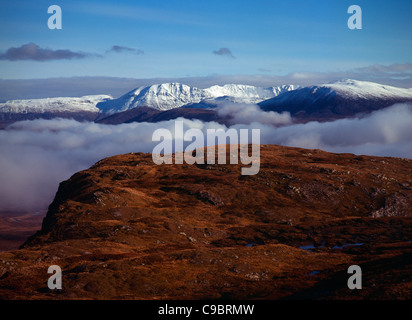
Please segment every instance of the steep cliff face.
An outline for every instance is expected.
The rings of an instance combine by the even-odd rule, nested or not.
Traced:
[[[326,153],[322,151],[264,145],[261,149],[261,169],[256,176],[241,176],[241,165],[155,165],[150,154],[127,154],[104,159],[87,170],[77,173],[61,184],[40,231],[28,240],[20,250],[0,254],[4,267],[0,265],[0,298],[34,297],[49,298],[108,298],[137,299],[170,298],[177,299],[200,298],[331,298],[335,299],[386,298],[411,298],[412,278],[412,248],[410,236],[412,232],[412,160]],[[363,290],[355,293],[347,288],[347,268],[354,263],[362,266],[367,276]],[[63,269],[64,289],[57,294],[47,289],[47,265],[59,264]],[[386,277],[389,272],[394,276]]]

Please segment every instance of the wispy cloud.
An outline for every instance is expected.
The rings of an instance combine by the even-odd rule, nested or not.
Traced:
[[[5,53],[0,53],[0,60],[5,60],[14,61],[25,60],[42,61],[79,59],[88,57],[94,55],[88,53],[78,52],[74,52],[70,50],[66,49],[54,50],[42,48],[34,43],[29,43],[23,45],[19,47],[12,47],[8,49]]]
[[[138,55],[140,55],[144,54],[144,51],[139,49],[136,49],[124,46],[114,45],[110,48],[110,49],[105,52],[108,53],[120,53],[125,52],[132,53]]]
[[[275,75],[273,70],[270,74],[247,75],[237,74],[231,75],[213,74],[206,76],[198,77],[142,78],[138,79],[132,78],[108,77],[84,77],[10,80],[0,79],[0,102],[13,99],[41,98],[63,96],[81,96],[93,94],[108,94],[117,97],[137,87],[170,82],[178,82],[201,88],[205,88],[215,85],[222,85],[232,83],[267,87],[288,84],[304,86],[322,84],[347,78],[365,81],[371,81],[386,85],[390,85],[405,88],[412,88],[412,73],[409,69],[412,63],[390,65],[374,65],[345,71],[333,72],[296,72],[283,75]],[[382,72],[391,70],[399,72]]]
[[[356,69],[360,72],[365,72],[373,74],[392,73],[403,73],[405,72],[412,73],[412,63],[405,63],[401,64],[397,64],[387,65],[376,64],[369,66]]]
[[[223,56],[227,56],[231,58],[235,58],[235,57],[232,53],[230,49],[226,48],[219,48],[218,50],[214,50],[213,53],[216,55]]]

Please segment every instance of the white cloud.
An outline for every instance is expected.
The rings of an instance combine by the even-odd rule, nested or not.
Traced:
[[[0,131],[0,147],[2,151],[0,155],[0,211],[13,210],[33,210],[44,209],[50,204],[57,189],[58,183],[68,178],[77,171],[85,169],[105,157],[132,152],[151,152],[157,143],[152,141],[152,133],[158,128],[166,128],[174,132],[174,121],[154,123],[139,123],[123,124],[115,126],[90,123],[81,123],[73,120],[61,119],[53,120],[39,120],[18,122],[12,125],[6,130]],[[185,121],[185,129],[196,127],[204,129],[208,128],[223,127],[215,123],[204,124],[200,121]]]
[[[100,159],[113,155],[134,152],[151,152],[158,142],[151,142],[152,134],[157,128],[165,128],[174,131],[174,120],[157,123],[133,123],[114,126],[91,123],[82,123],[72,120],[55,119],[57,120],[39,120],[19,122],[0,132],[0,200],[0,211],[11,210],[36,210],[46,208],[53,198],[59,183],[78,171],[89,167]],[[359,119],[346,119],[322,123],[314,122],[277,127],[265,119],[262,111],[247,107],[239,113],[239,119],[247,119],[251,112],[251,118],[244,124],[233,125],[232,128],[261,129],[261,143],[321,149],[333,152],[346,152],[371,155],[405,157],[412,158],[412,105],[399,104]],[[184,120],[185,130],[192,128],[199,128],[205,133],[208,128],[228,128],[215,122],[205,123],[198,120]],[[277,116],[273,115],[275,121]]]
[[[258,122],[262,124],[277,126],[290,124],[292,123],[292,119],[289,112],[285,112],[279,113],[271,111],[267,112],[262,111],[257,105],[253,104],[246,104],[226,102],[218,105],[217,110],[218,115],[222,117],[229,117],[231,122],[231,123],[244,124],[250,124],[254,122]]]
[[[343,119],[331,122],[312,122],[279,128],[271,140],[271,143],[301,147],[325,149],[329,151],[352,152],[356,151],[361,154],[363,149],[366,154],[382,155],[405,157],[412,157],[412,148],[396,150],[388,147],[395,144],[408,143],[412,144],[412,106],[405,104],[398,104],[391,107],[373,113],[366,117],[351,119]],[[382,150],[392,150],[389,154]],[[368,150],[375,150],[372,154]]]

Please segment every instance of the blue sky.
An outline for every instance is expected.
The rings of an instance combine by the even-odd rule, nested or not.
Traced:
[[[103,1],[81,0],[51,1],[9,0],[0,2],[0,51],[4,56],[9,48],[22,46],[31,43],[42,49],[53,50],[68,50],[73,53],[82,53],[82,57],[41,61],[0,59],[0,79],[20,79],[83,76],[99,76],[145,78],[201,77],[211,75],[285,75],[298,72],[340,72],[376,65],[410,64],[412,59],[412,1],[354,0],[318,1],[304,0],[287,1],[239,0],[197,0]],[[363,13],[363,30],[349,30],[347,26],[348,15],[347,10],[352,3],[361,6]],[[62,7],[63,30],[49,30],[47,26],[48,17],[47,8],[54,4]],[[113,46],[128,47],[128,50],[109,51]],[[217,54],[221,48],[228,49],[232,54]]]

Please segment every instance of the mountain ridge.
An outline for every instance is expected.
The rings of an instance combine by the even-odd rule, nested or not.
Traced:
[[[258,103],[262,110],[267,111],[284,112],[286,111],[291,113],[292,117],[299,119],[316,120],[322,120],[337,119],[361,115],[385,108],[397,103],[412,102],[412,90],[383,85],[371,82],[361,81],[348,79],[322,85],[305,87],[281,94],[273,98]]]
[[[68,112],[99,112],[99,110],[96,106],[98,103],[106,100],[113,99],[113,97],[106,95],[89,95],[91,96],[75,97],[61,97],[37,99],[15,100],[10,100],[0,104],[0,113],[27,113]]]
[[[390,106],[397,103],[412,102],[412,89],[405,89],[364,81],[346,79],[316,86],[298,87],[291,85],[276,86],[267,88],[236,84],[217,85],[204,89],[189,86],[179,83],[167,83],[136,88],[116,99],[107,95],[86,96],[79,98],[62,98],[15,100],[0,104],[0,126],[4,127],[13,122],[40,118],[51,119],[56,117],[71,118],[81,121],[93,121],[110,124],[122,123],[121,118],[126,122],[135,121],[146,121],[153,122],[174,119],[173,115],[185,117],[192,119],[209,120],[225,123],[226,119],[221,119],[216,112],[217,108],[226,102],[238,104],[256,104],[264,111],[289,112],[295,122],[326,121],[361,116]],[[133,109],[144,108],[141,112]],[[153,117],[145,115],[145,112]]]
[[[99,103],[98,108],[103,112],[109,114],[125,111],[141,106],[148,107],[163,111],[181,107],[186,105],[204,102],[213,104],[215,99],[227,97],[239,103],[256,103],[275,96],[283,92],[296,89],[294,85],[286,85],[275,87],[264,88],[247,85],[229,84],[222,86],[215,85],[205,89],[201,89],[178,83],[166,83],[158,85],[154,85],[147,87],[140,87],[129,92],[117,99]]]

